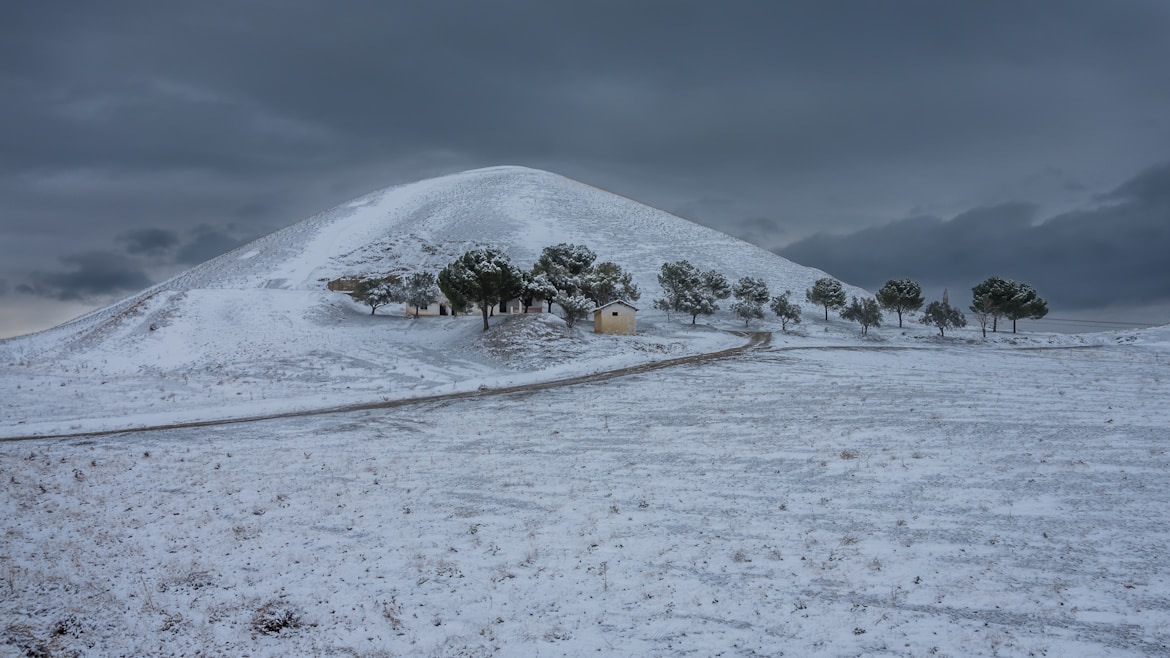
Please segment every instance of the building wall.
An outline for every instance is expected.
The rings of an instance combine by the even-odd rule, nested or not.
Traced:
[[[636,331],[636,311],[623,305],[617,304],[599,310],[594,313],[594,332],[601,333],[628,335],[634,335]]]

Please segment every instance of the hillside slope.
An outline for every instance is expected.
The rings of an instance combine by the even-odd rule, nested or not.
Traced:
[[[726,347],[738,340],[717,332],[689,329],[652,311],[651,300],[661,293],[655,278],[661,263],[686,258],[701,268],[719,270],[732,280],[749,275],[765,279],[773,290],[802,290],[825,273],[794,264],[760,248],[636,202],[551,173],[516,167],[498,167],[461,173],[378,191],[290,226],[209,261],[137,295],[48,331],[0,342],[0,362],[5,382],[22,387],[0,406],[16,423],[45,428],[71,418],[87,422],[116,413],[129,425],[181,410],[192,416],[246,414],[250,407],[282,397],[291,408],[422,394],[491,384],[503,376],[541,378]],[[469,318],[408,319],[392,308],[373,316],[346,296],[325,288],[336,277],[422,270],[436,272],[468,248],[491,245],[506,252],[520,267],[530,267],[545,246],[563,242],[584,244],[630,271],[643,292],[640,337],[616,340],[568,330],[554,318],[495,318],[503,327],[488,342]],[[711,322],[733,327],[736,322],[726,310]],[[108,409],[109,390],[118,390],[119,409]]]

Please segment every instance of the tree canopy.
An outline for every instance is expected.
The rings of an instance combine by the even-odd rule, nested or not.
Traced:
[[[736,300],[732,306],[732,310],[745,321],[745,326],[753,319],[764,318],[763,305],[768,303],[770,294],[766,284],[762,279],[750,277],[743,277],[737,281],[731,290]]]
[[[637,301],[640,297],[640,292],[631,275],[614,262],[607,261],[598,264],[585,272],[580,277],[580,285],[582,292],[598,306],[602,306],[616,300],[624,300],[630,302]]]
[[[806,299],[811,303],[825,307],[825,321],[828,322],[828,310],[837,309],[845,307],[846,297],[841,282],[830,277],[825,277],[815,281],[813,287],[806,290]]]
[[[945,330],[951,328],[960,328],[966,326],[966,318],[960,310],[951,306],[946,301],[932,301],[926,308],[919,320],[923,324],[934,326],[939,329],[941,336],[945,336]]]
[[[694,325],[698,315],[712,315],[718,308],[717,301],[729,297],[731,293],[730,286],[723,275],[715,271],[701,271],[687,260],[670,263],[663,263],[657,279],[664,292],[664,297],[654,301],[654,307],[671,312],[681,312],[691,315]]]
[[[440,293],[435,276],[429,272],[416,272],[403,279],[401,286],[403,301],[415,308],[415,317],[417,318],[421,309],[438,300]]]
[[[403,292],[396,277],[392,276],[361,279],[355,286],[350,296],[355,300],[371,307],[371,315],[375,314],[377,308],[403,299]]]
[[[560,295],[576,295],[581,293],[582,276],[589,271],[598,255],[586,246],[565,243],[545,247],[533,268],[533,275],[543,275]],[[549,310],[551,311],[552,295],[549,299]]]
[[[925,300],[922,294],[921,286],[915,281],[908,279],[894,280],[890,279],[876,294],[876,300],[882,308],[895,312],[898,317],[898,327],[903,328],[903,313],[915,311],[922,307]]]
[[[500,303],[520,296],[523,291],[523,278],[521,270],[512,264],[509,258],[498,250],[488,248],[468,251],[444,268],[439,274],[438,285],[450,302],[457,299],[479,305],[482,314],[484,331],[489,329],[488,317],[491,308]]]
[[[849,305],[841,311],[841,318],[848,320],[857,321],[862,327],[862,335],[867,335],[869,326],[880,327],[882,319],[882,313],[876,301],[872,298],[860,299],[854,295]]]
[[[998,318],[1005,317],[1012,320],[1012,332],[1016,332],[1017,320],[1026,318],[1039,319],[1045,316],[1048,311],[1047,303],[1041,298],[1031,286],[999,277],[993,276],[973,287],[971,310],[981,317],[985,335],[986,317],[991,318],[992,332],[998,331]]]
[[[789,299],[791,292],[786,290],[783,294],[772,298],[770,307],[779,318],[782,324],[782,330],[787,332],[787,327],[789,323],[796,324],[800,324],[802,310],[799,305],[790,301]]]

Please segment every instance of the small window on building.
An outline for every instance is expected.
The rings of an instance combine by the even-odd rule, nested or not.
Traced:
[[[611,315],[616,317],[619,316],[619,312],[617,311],[613,311]]]

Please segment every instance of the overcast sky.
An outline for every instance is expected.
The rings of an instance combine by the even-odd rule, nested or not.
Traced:
[[[481,166],[515,163],[545,169],[606,188],[714,227],[873,290],[888,278],[916,277],[933,293],[945,286],[965,305],[972,285],[992,274],[1027,280],[1049,299],[1053,317],[1107,317],[1166,322],[1170,296],[1170,2],[1159,0],[753,2],[480,0],[381,1],[217,0],[176,3],[139,0],[15,1],[0,4],[0,337],[42,328],[129,293],[247,241],[375,188]]]

